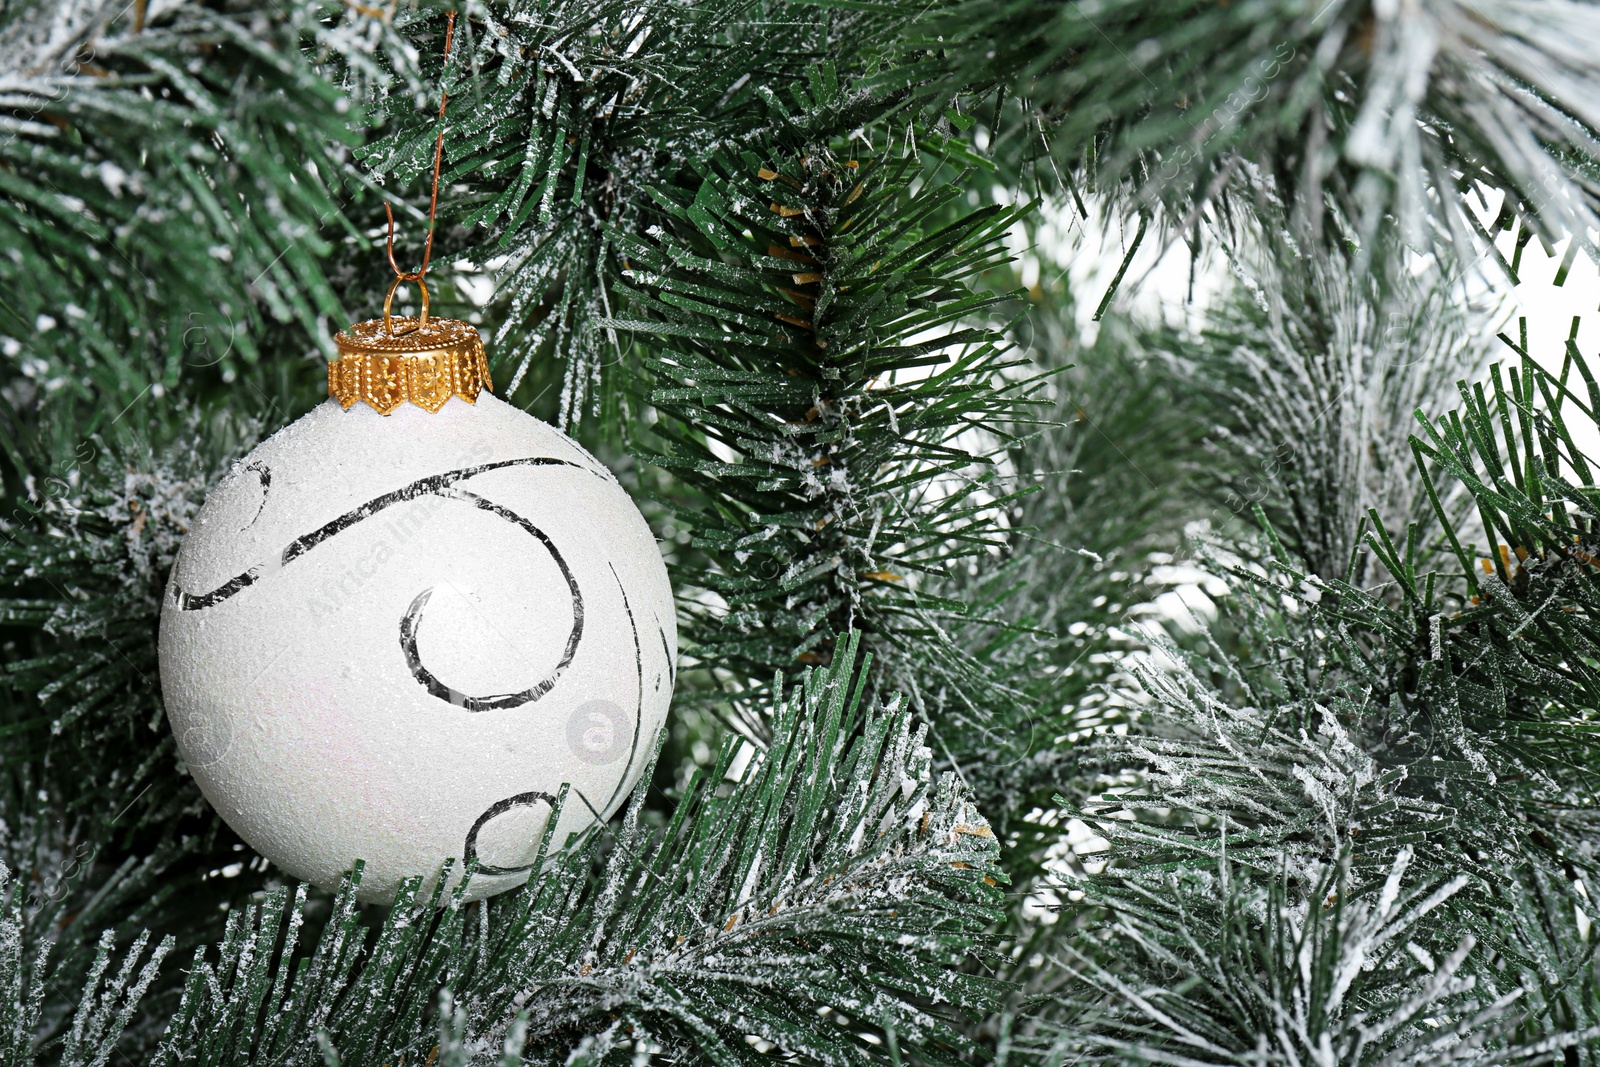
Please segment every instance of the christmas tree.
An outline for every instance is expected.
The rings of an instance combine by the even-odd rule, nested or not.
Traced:
[[[0,1065],[867,1063],[1376,1065],[1600,1063],[1594,891],[1600,848],[1600,367],[1587,294],[1600,248],[1600,6],[1583,0],[932,0],[509,0],[493,3],[24,0],[0,8],[5,128],[0,151]],[[431,259],[432,310],[480,327],[497,396],[582,441],[644,510],[672,579],[680,643],[671,713],[621,811],[577,836],[532,839],[526,885],[473,901],[460,879],[410,878],[388,905],[360,901],[361,865],[330,889],[299,882],[245,844],[202,795],[166,716],[156,638],[170,571],[209,489],[259,443],[322,403],[336,332],[375,313],[387,283],[385,211],[399,265]],[[1507,300],[1537,284],[1557,312],[1507,314]]]

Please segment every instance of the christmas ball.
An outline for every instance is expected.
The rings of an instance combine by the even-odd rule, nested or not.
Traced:
[[[559,849],[568,834],[613,815],[643,771],[668,708],[675,679],[676,631],[671,589],[653,535],[612,473],[570,438],[484,391],[488,376],[476,330],[464,323],[435,319],[397,339],[379,321],[340,334],[344,356],[330,367],[330,399],[256,448],[210,492],[174,563],[161,615],[160,668],[166,709],[183,760],[209,802],[246,843],[291,875],[327,887],[363,859],[362,900],[391,901],[402,879],[419,874],[432,884],[446,860],[477,862],[468,898],[489,896],[525,881],[563,786],[569,790],[551,841]]]

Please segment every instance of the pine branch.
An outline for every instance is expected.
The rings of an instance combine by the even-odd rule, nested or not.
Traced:
[[[1424,518],[1431,509],[1408,440],[1414,411],[1439,411],[1452,403],[1456,379],[1484,365],[1484,320],[1459,300],[1459,281],[1436,270],[1351,273],[1346,264],[1296,246],[1264,219],[1233,263],[1241,278],[1196,336],[1157,334],[1145,343],[1160,353],[1181,385],[1177,396],[1210,438],[1188,477],[1202,490],[1194,510],[1209,502],[1215,527],[1225,520],[1251,525],[1258,507],[1309,571],[1330,580],[1344,576],[1369,508],[1394,529]],[[1440,498],[1449,514],[1461,512],[1462,492]],[[1372,568],[1363,556],[1354,582],[1364,584]]]
[[[623,388],[606,384],[603,369],[621,357],[616,331],[601,322],[621,314],[615,233],[641,234],[662,217],[647,189],[693,176],[695,164],[761,135],[769,121],[765,96],[805,82],[823,57],[844,66],[859,61],[852,39],[829,35],[832,17],[782,4],[771,10],[755,0],[710,4],[524,1],[469,10],[465,29],[484,23],[452,56],[441,85],[456,99],[446,120],[446,180],[472,179],[446,206],[474,234],[459,254],[479,264],[497,263],[496,363],[510,369],[508,394],[516,397],[538,354],[549,352],[566,362],[557,420],[564,425],[604,410],[611,432],[628,419]],[[431,162],[436,123],[419,120],[408,100],[377,100],[399,127],[362,151],[370,169],[407,182]],[[857,96],[831,115],[836,129],[849,131],[894,107],[892,98]]]
[[[151,939],[148,931],[136,935],[113,970],[115,939],[110,929],[102,935],[84,971],[57,962],[52,967],[50,938],[40,938],[28,912],[33,903],[5,866],[0,863],[0,1066],[31,1067],[40,1062],[40,1037],[59,1031],[44,1043],[51,1062],[67,1067],[106,1067],[140,1003],[174,944],[170,935],[145,954]],[[70,1018],[52,1019],[64,982],[82,989]]]
[[[1083,975],[1084,984],[1039,1013],[1052,1056],[1077,1051],[1089,1062],[1256,1062],[1264,1040],[1285,1063],[1326,1041],[1341,1062],[1551,1062],[1565,1049],[1591,1048],[1600,1033],[1600,1008],[1588,979],[1594,956],[1572,914],[1594,912],[1571,882],[1575,871],[1506,827],[1503,807],[1462,802],[1471,788],[1494,790],[1493,780],[1420,753],[1410,761],[1382,745],[1379,699],[1364,705],[1333,692],[1318,702],[1290,679],[1289,699],[1254,680],[1281,670],[1321,676],[1320,687],[1337,687],[1337,673],[1310,651],[1315,640],[1337,645],[1355,635],[1309,626],[1297,643],[1261,641],[1252,659],[1233,665],[1218,646],[1205,648],[1205,659],[1231,672],[1231,702],[1187,670],[1142,672],[1154,705],[1135,738],[1107,741],[1111,788],[1083,806],[1065,804],[1065,813],[1087,820],[1109,845],[1052,888],[1084,932],[1055,942],[1057,973]],[[1449,891],[1403,922],[1387,900],[1405,866]],[[1438,778],[1454,778],[1459,788],[1443,791]],[[1391,914],[1373,919],[1372,898]],[[1265,615],[1265,597],[1245,609]],[[1338,989],[1340,971],[1357,986]]]
[[[1417,943],[1431,914],[1463,890],[1467,879],[1408,874],[1410,852],[1402,850],[1379,883],[1361,887],[1341,864],[1325,865],[1310,885],[1265,872],[1239,870],[1223,855],[1211,871],[1147,872],[1116,887],[1097,885],[1076,909],[1107,908],[1104,936],[1115,939],[1115,955],[1107,958],[1075,948],[1061,963],[1082,977],[1062,1006],[1071,1026],[1044,1029],[1045,1062],[1074,1061],[1089,1064],[1243,1064],[1316,1062],[1395,1065],[1549,1063],[1597,1033],[1557,1034],[1542,1040],[1518,1041],[1523,990],[1463,966],[1483,953],[1469,932],[1440,952]]]
[[[83,0],[71,4],[22,4],[0,21],[0,50],[7,58],[0,95],[8,132],[0,145],[0,247],[6,377],[26,380],[26,398],[10,397],[1,413],[12,436],[42,400],[82,427],[98,400],[114,414],[154,382],[170,390],[184,373],[228,376],[257,360],[266,323],[294,323],[303,334],[322,336],[321,317],[342,317],[319,261],[330,248],[320,229],[341,219],[345,150],[352,140],[345,96],[313,71],[300,52],[298,25],[275,12],[270,27],[250,12],[183,4],[153,7],[148,25],[136,26],[134,6]]]
[[[1445,758],[1458,763],[1439,777],[1439,790],[1504,846],[1508,839],[1502,823],[1512,811],[1520,825],[1510,836],[1521,851],[1571,872],[1575,863],[1588,867],[1569,846],[1593,837],[1600,793],[1593,708],[1600,704],[1600,678],[1592,669],[1600,635],[1595,622],[1600,606],[1589,551],[1597,521],[1588,460],[1575,442],[1569,416],[1594,424],[1592,402],[1562,406],[1577,377],[1590,380],[1590,367],[1571,344],[1560,376],[1542,369],[1525,353],[1517,369],[1491,368],[1488,384],[1460,385],[1463,408],[1442,418],[1422,419],[1423,433],[1412,439],[1418,465],[1427,471],[1427,498],[1435,503],[1432,530],[1414,523],[1399,540],[1376,518],[1364,541],[1393,581],[1387,596],[1355,589],[1347,582],[1332,583],[1328,616],[1343,628],[1358,627],[1371,635],[1371,647],[1339,642],[1340,660],[1381,700],[1395,701],[1397,714],[1388,748],[1399,759]],[[1467,525],[1436,503],[1454,482],[1471,497],[1481,524]],[[1482,553],[1471,539],[1477,531],[1490,538]]]
[[[613,240],[628,262],[630,318],[608,324],[659,340],[644,360],[657,385],[649,395],[667,451],[655,460],[698,494],[681,513],[715,561],[692,581],[714,596],[689,610],[693,653],[743,688],[806,662],[827,662],[837,635],[856,627],[891,661],[942,646],[940,617],[960,618],[964,606],[938,594],[937,580],[1005,543],[996,516],[1021,494],[995,482],[993,462],[1024,422],[1034,384],[982,317],[997,298],[965,289],[960,280],[1004,259],[998,240],[1020,213],[997,207],[965,212],[949,223],[938,215],[959,191],[949,183],[926,181],[910,146],[863,158],[854,144],[818,140],[785,116],[825,114],[818,127],[832,130],[843,94],[824,71],[790,108],[773,99],[769,119],[782,133],[707,161],[696,184],[655,193],[668,222],[643,239],[617,231]]]
[[[1055,794],[1081,785],[1081,740],[1124,724],[1138,697],[1121,659],[1135,643],[1124,633],[1128,622],[1162,591],[1161,571],[1197,506],[1187,489],[1207,425],[1195,416],[1192,391],[1160,360],[1148,332],[1111,319],[1088,346],[1079,343],[1068,295],[1043,286],[1028,294],[1028,318],[1018,322],[1016,343],[1051,375],[1037,394],[1051,404],[1040,412],[1042,428],[1011,443],[1005,463],[1014,473],[1004,482],[1040,490],[1014,500],[1006,515],[1006,550],[953,575],[951,597],[971,605],[964,618],[943,621],[948,645],[937,658],[907,657],[907,670],[893,684],[914,690],[931,717],[937,750],[961,772],[1007,844],[1008,867],[1019,881],[1032,863],[1047,864],[1060,839],[1060,828],[1035,816],[1052,808]]]
[[[1357,243],[1363,258],[1388,255],[1397,246],[1435,243],[1464,266],[1477,260],[1469,197],[1479,185],[1507,194],[1502,224],[1518,219],[1546,244],[1572,233],[1586,246],[1600,207],[1600,95],[1593,41],[1600,38],[1600,13],[1561,0],[1384,4],[1361,0],[1309,3],[1266,0],[1233,4],[1142,2],[1061,5],[1044,0],[970,0],[936,7],[906,30],[907,57],[882,78],[886,86],[939,84],[1016,102],[990,119],[1002,153],[1025,159],[1048,155],[1062,174],[1046,169],[1037,180],[1076,196],[1080,182],[1147,207],[1164,204],[1170,224],[1185,232],[1206,206],[1235,192],[1265,191],[1292,214],[1296,230],[1335,255]]]
[[[1550,1057],[1574,1042],[1592,1043],[1600,1006],[1588,979],[1594,960],[1573,915],[1594,915],[1584,887],[1596,877],[1590,848],[1596,825],[1595,652],[1592,563],[1593,495],[1565,472],[1589,481],[1567,413],[1591,419],[1592,404],[1566,395],[1588,367],[1574,350],[1559,375],[1529,361],[1507,374],[1493,367],[1488,385],[1461,386],[1462,411],[1424,422],[1415,446],[1427,501],[1445,494],[1453,483],[1476,503],[1482,527],[1510,545],[1483,559],[1464,524],[1439,507],[1431,531],[1415,521],[1398,542],[1374,514],[1364,539],[1385,579],[1378,587],[1357,586],[1354,555],[1342,579],[1322,580],[1293,561],[1269,523],[1265,566],[1216,566],[1235,580],[1237,648],[1211,640],[1188,655],[1166,646],[1178,669],[1142,671],[1149,704],[1139,734],[1100,743],[1111,789],[1068,812],[1089,821],[1112,846],[1113,867],[1074,886],[1117,915],[1170,907],[1161,894],[1195,897],[1185,908],[1209,907],[1215,890],[1200,888],[1221,859],[1254,883],[1280,883],[1286,900],[1316,901],[1319,872],[1340,865],[1358,897],[1380,867],[1412,855],[1426,875],[1469,878],[1475,890],[1446,904],[1409,935],[1425,955],[1446,953],[1469,932],[1488,952],[1454,964],[1487,988],[1518,989],[1524,1005],[1512,1031],[1476,1033],[1488,1057]],[[1224,933],[1186,928],[1178,915],[1191,940],[1183,951],[1213,953]],[[1152,960],[1132,964],[1184,971],[1198,963]],[[1169,1028],[1156,1045],[1177,1048],[1188,1039]],[[1279,990],[1260,995],[1290,1011]]]
[[[843,644],[833,667],[812,672],[773,709],[774,743],[735,773],[742,743],[730,738],[711,774],[694,776],[664,827],[645,822],[642,783],[617,834],[596,831],[558,851],[548,833],[527,886],[481,906],[419,893],[413,880],[376,930],[363,923],[348,880],[320,937],[306,941],[307,893],[281,888],[233,913],[217,953],[197,951],[179,1005],[151,1061],[158,1064],[392,1062],[468,1056],[502,1048],[514,1062],[612,1062],[655,1048],[658,1055],[721,1064],[765,1062],[770,1047],[823,1064],[865,1064],[888,1041],[912,1062],[954,1063],[968,1048],[953,1023],[994,1003],[1001,986],[970,971],[971,961],[991,955],[982,931],[997,918],[1004,883],[995,837],[950,776],[935,784],[923,733],[900,704],[865,708],[854,639]],[[434,991],[447,990],[435,1015]]]
[[[116,837],[126,843],[151,830],[164,838],[182,815],[209,811],[189,780],[172,774],[177,755],[160,704],[155,632],[167,573],[206,489],[260,434],[260,425],[238,420],[227,410],[207,420],[180,410],[174,417],[85,439],[72,456],[53,466],[0,524],[0,618],[6,627],[7,660],[0,672],[6,743],[0,754],[0,769],[47,793],[58,818],[81,823],[85,838],[100,847]]]
[[[261,883],[254,865],[246,878],[218,877],[237,844],[182,769],[160,702],[156,657],[156,627],[166,574],[205,489],[260,433],[225,410],[205,420],[179,409],[149,426],[120,425],[115,433],[91,437],[67,460],[53,466],[0,525],[0,615],[5,625],[0,694],[0,864],[20,873],[15,895],[28,947],[55,945],[44,1037],[65,1027],[63,990],[75,989],[91,963],[95,934],[108,927],[127,937],[148,926],[183,949],[218,937],[226,914],[217,906]],[[174,990],[164,974],[150,990],[157,1000]]]

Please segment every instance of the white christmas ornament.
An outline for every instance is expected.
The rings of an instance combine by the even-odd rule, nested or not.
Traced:
[[[482,358],[449,348],[465,324],[436,319],[392,346],[422,356],[349,355],[331,366],[329,400],[261,445],[214,487],[174,563],[161,618],[160,661],[165,706],[184,761],[213,807],[251,846],[291,875],[329,887],[359,859],[366,861],[360,897],[387,902],[408,875],[435,876],[447,858],[478,861],[468,897],[486,897],[524,882],[560,788],[571,786],[553,842],[616,811],[644,768],[673,693],[677,639],[671,589],[653,535],[613,475],[568,437],[478,388]],[[339,340],[374,340],[376,323],[355,327]]]

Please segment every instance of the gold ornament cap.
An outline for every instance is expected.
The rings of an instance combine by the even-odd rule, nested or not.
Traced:
[[[402,278],[395,281],[384,303],[384,317],[354,324],[334,337],[341,357],[328,365],[328,394],[347,410],[360,400],[386,416],[408,401],[431,413],[438,412],[453,395],[473,404],[481,391],[493,391],[484,346],[476,326],[461,320],[429,317],[427,288],[419,279],[406,279],[419,283],[423,299],[419,317],[392,317],[390,313],[394,292]]]
[[[429,317],[429,294],[425,279],[431,257],[445,131],[443,125],[448,97],[442,90],[439,114],[440,128],[436,137],[427,234],[420,268],[414,272],[402,271],[394,255],[395,221],[390,203],[384,202],[387,224],[387,259],[395,275],[384,301],[382,318],[354,324],[334,338],[341,357],[328,365],[328,394],[347,410],[361,400],[386,417],[407,401],[436,414],[454,395],[473,405],[481,391],[493,389],[481,336],[472,324],[459,320]],[[420,291],[420,316],[393,318],[391,310],[396,291],[402,283],[415,283]],[[455,10],[448,12],[443,59],[448,65],[455,22]]]

